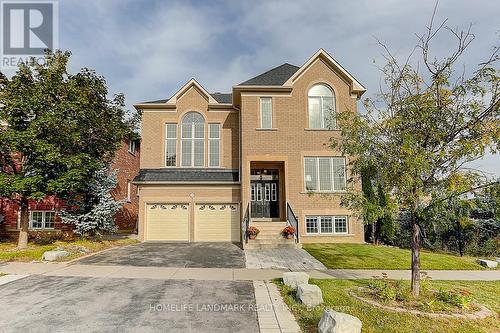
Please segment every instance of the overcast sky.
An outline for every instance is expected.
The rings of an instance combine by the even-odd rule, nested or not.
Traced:
[[[230,92],[232,86],[284,62],[301,66],[318,48],[323,48],[368,88],[365,98],[377,92],[380,75],[376,65],[382,65],[381,48],[375,43],[375,37],[385,42],[400,56],[406,56],[416,43],[415,33],[423,33],[434,6],[435,0],[401,1],[392,0],[322,1],[256,1],[234,1],[60,0],[59,8],[60,36],[59,47],[73,52],[71,64],[73,70],[86,66],[105,76],[111,93],[125,93],[128,108],[134,103],[169,97],[193,76],[210,92]],[[483,60],[499,42],[500,1],[496,0],[441,0],[438,9],[437,20],[449,19],[448,25],[465,27],[472,22],[476,38],[464,58],[466,65],[472,66]],[[500,157],[491,157],[477,165],[486,170],[500,176]],[[443,54],[452,44],[440,41],[434,48],[436,54]]]

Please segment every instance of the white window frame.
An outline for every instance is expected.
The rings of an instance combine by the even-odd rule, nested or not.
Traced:
[[[346,191],[347,174],[346,165],[346,158],[342,156],[305,156],[303,160],[303,169],[304,175],[303,179],[304,185],[304,192],[333,193],[342,193]],[[330,159],[330,170],[331,186],[332,190],[320,190],[320,174],[319,170],[320,168],[319,166],[320,164],[318,160],[328,158]],[[316,159],[316,190],[308,190],[306,186],[306,170],[305,163],[306,159]],[[342,159],[343,161],[344,175],[343,190],[335,190],[335,181],[333,165],[334,166],[333,159]]]
[[[128,152],[133,155],[135,155],[136,151],[136,148],[137,144],[136,140],[129,139],[128,146]]]
[[[207,124],[202,114],[204,120],[203,125],[204,125],[203,138],[195,138],[195,123],[191,123],[191,127],[192,136],[189,138],[184,138],[183,133],[183,121],[180,122],[181,134],[180,138],[181,142],[180,157],[180,163],[181,167],[192,168],[204,168],[206,164],[205,142],[207,129],[206,128]],[[194,149],[196,141],[202,141],[204,149],[203,154],[203,161],[202,166],[195,166],[194,155],[195,157],[195,149]],[[191,141],[191,165],[183,165],[183,150],[182,148],[184,141]],[[191,112],[200,113],[195,111],[189,111]]]
[[[130,203],[131,202],[132,188],[132,184],[130,180],[128,180],[127,183],[127,196],[126,201]]]
[[[29,229],[34,230],[54,230],[55,228],[55,223],[56,211],[54,210],[33,210],[29,212]],[[42,213],[42,227],[36,227],[38,228],[33,227],[33,213]],[[54,215],[54,226],[52,227],[46,227],[46,214],[49,213],[53,213]]]
[[[349,234],[349,216],[345,215],[305,215],[304,220],[305,231],[306,235],[318,236],[321,235],[345,235]],[[321,217],[326,217],[331,218],[332,222],[332,232],[323,232],[321,226]],[[313,233],[307,231],[307,220],[307,219],[316,218],[316,228],[319,232]],[[346,232],[338,232],[335,223],[337,219],[345,219],[346,225]]]
[[[165,167],[169,168],[173,168],[177,167],[178,156],[177,152],[178,136],[179,127],[177,123],[166,123],[165,126],[165,160],[164,158]],[[168,145],[167,145],[169,140],[171,141],[175,141],[175,164],[173,165],[167,165],[167,149]],[[168,125],[174,125],[176,130],[175,131],[175,138],[169,138],[168,135]]]
[[[221,140],[222,132],[221,134],[222,127],[220,123],[209,123],[208,126],[208,167],[213,168],[220,168],[221,166],[221,158],[222,154],[221,149]],[[219,152],[218,161],[218,165],[210,165],[210,155],[211,157],[210,145],[211,141],[216,141],[218,142]],[[218,137],[216,138],[212,138],[211,135],[211,125],[217,125],[218,127]]]
[[[262,96],[264,97],[260,97],[259,101],[260,111],[260,129],[273,129],[273,102],[272,97],[266,96]],[[263,111],[262,107],[263,105],[263,101],[268,101],[270,102],[271,110],[270,126],[268,127],[264,127],[263,120]]]
[[[331,91],[332,95],[332,105],[333,109],[334,119],[333,118],[334,123],[332,128],[327,128],[325,124],[324,104],[324,100],[325,96],[310,96],[308,91],[308,105],[307,103],[308,111],[308,128],[316,129],[333,130],[337,129],[336,112],[336,96],[334,90],[328,85],[324,83],[318,83],[314,85],[308,90],[314,89],[314,87],[319,85],[323,86],[327,88]],[[319,100],[320,109],[320,113],[321,127],[317,128],[318,127],[311,127],[310,121],[310,117],[309,113],[310,111],[309,102],[311,98]]]

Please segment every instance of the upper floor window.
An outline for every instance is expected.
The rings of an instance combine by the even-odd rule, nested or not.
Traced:
[[[132,154],[135,154],[136,150],[136,146],[137,144],[136,140],[129,139],[128,144],[128,152]]]
[[[316,84],[309,90],[308,95],[309,128],[329,129],[333,129],[336,127],[335,116],[335,100],[333,91],[326,84]]]
[[[268,129],[273,127],[272,120],[272,98],[270,97],[261,97],[260,100],[260,128],[264,128]]]
[[[173,123],[167,123],[166,127],[165,158],[166,158],[165,163],[167,167],[176,167],[177,141],[177,124]]]
[[[220,146],[221,132],[221,128],[220,124],[216,123],[211,123],[213,124],[209,124],[208,149],[208,155],[209,167],[220,167]]]
[[[203,116],[197,112],[188,112],[183,118],[181,125],[181,166],[186,167],[204,167],[205,125]]]
[[[345,157],[304,157],[304,182],[306,191],[319,192],[328,192],[341,191],[345,190],[346,184]]]

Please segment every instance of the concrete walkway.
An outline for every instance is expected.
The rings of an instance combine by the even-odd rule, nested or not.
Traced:
[[[245,250],[246,268],[280,269],[295,271],[326,270],[326,267],[320,262],[303,249],[291,249],[287,248],[285,249],[265,249]]]
[[[124,266],[114,265],[88,265],[64,263],[19,263],[13,262],[0,266],[0,271],[8,274],[27,275],[39,274],[49,276],[107,277],[112,278],[174,279],[234,281],[240,280],[244,281],[269,280],[282,277],[283,272],[290,270],[270,269],[226,268],[147,267]],[[388,274],[389,278],[398,279],[410,279],[410,271],[406,270],[309,270],[310,278],[323,279],[330,279],[334,278],[345,279],[367,279],[376,276],[380,276],[384,273]],[[435,280],[500,280],[500,270],[435,271],[426,271],[429,277]]]

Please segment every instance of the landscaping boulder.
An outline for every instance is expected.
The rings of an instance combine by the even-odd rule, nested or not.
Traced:
[[[500,257],[497,257],[496,260],[496,262],[500,262]]]
[[[358,318],[348,314],[337,312],[330,309],[325,310],[321,319],[318,325],[318,329],[319,333],[361,333],[362,322]]]
[[[293,288],[296,289],[299,285],[304,284],[308,284],[309,276],[307,273],[303,272],[287,272],[283,273],[283,281],[285,285]]]
[[[478,259],[478,263],[483,266],[485,267],[492,268],[496,268],[498,265],[498,261],[495,261],[483,259]]]
[[[322,292],[320,288],[318,286],[314,285],[304,284],[300,284],[297,289],[296,298],[306,305],[311,306],[315,306],[320,304],[323,303]]]
[[[66,257],[70,255],[70,253],[66,251],[62,250],[55,250],[51,251],[47,251],[43,253],[42,259],[48,261],[55,261],[60,258]]]

